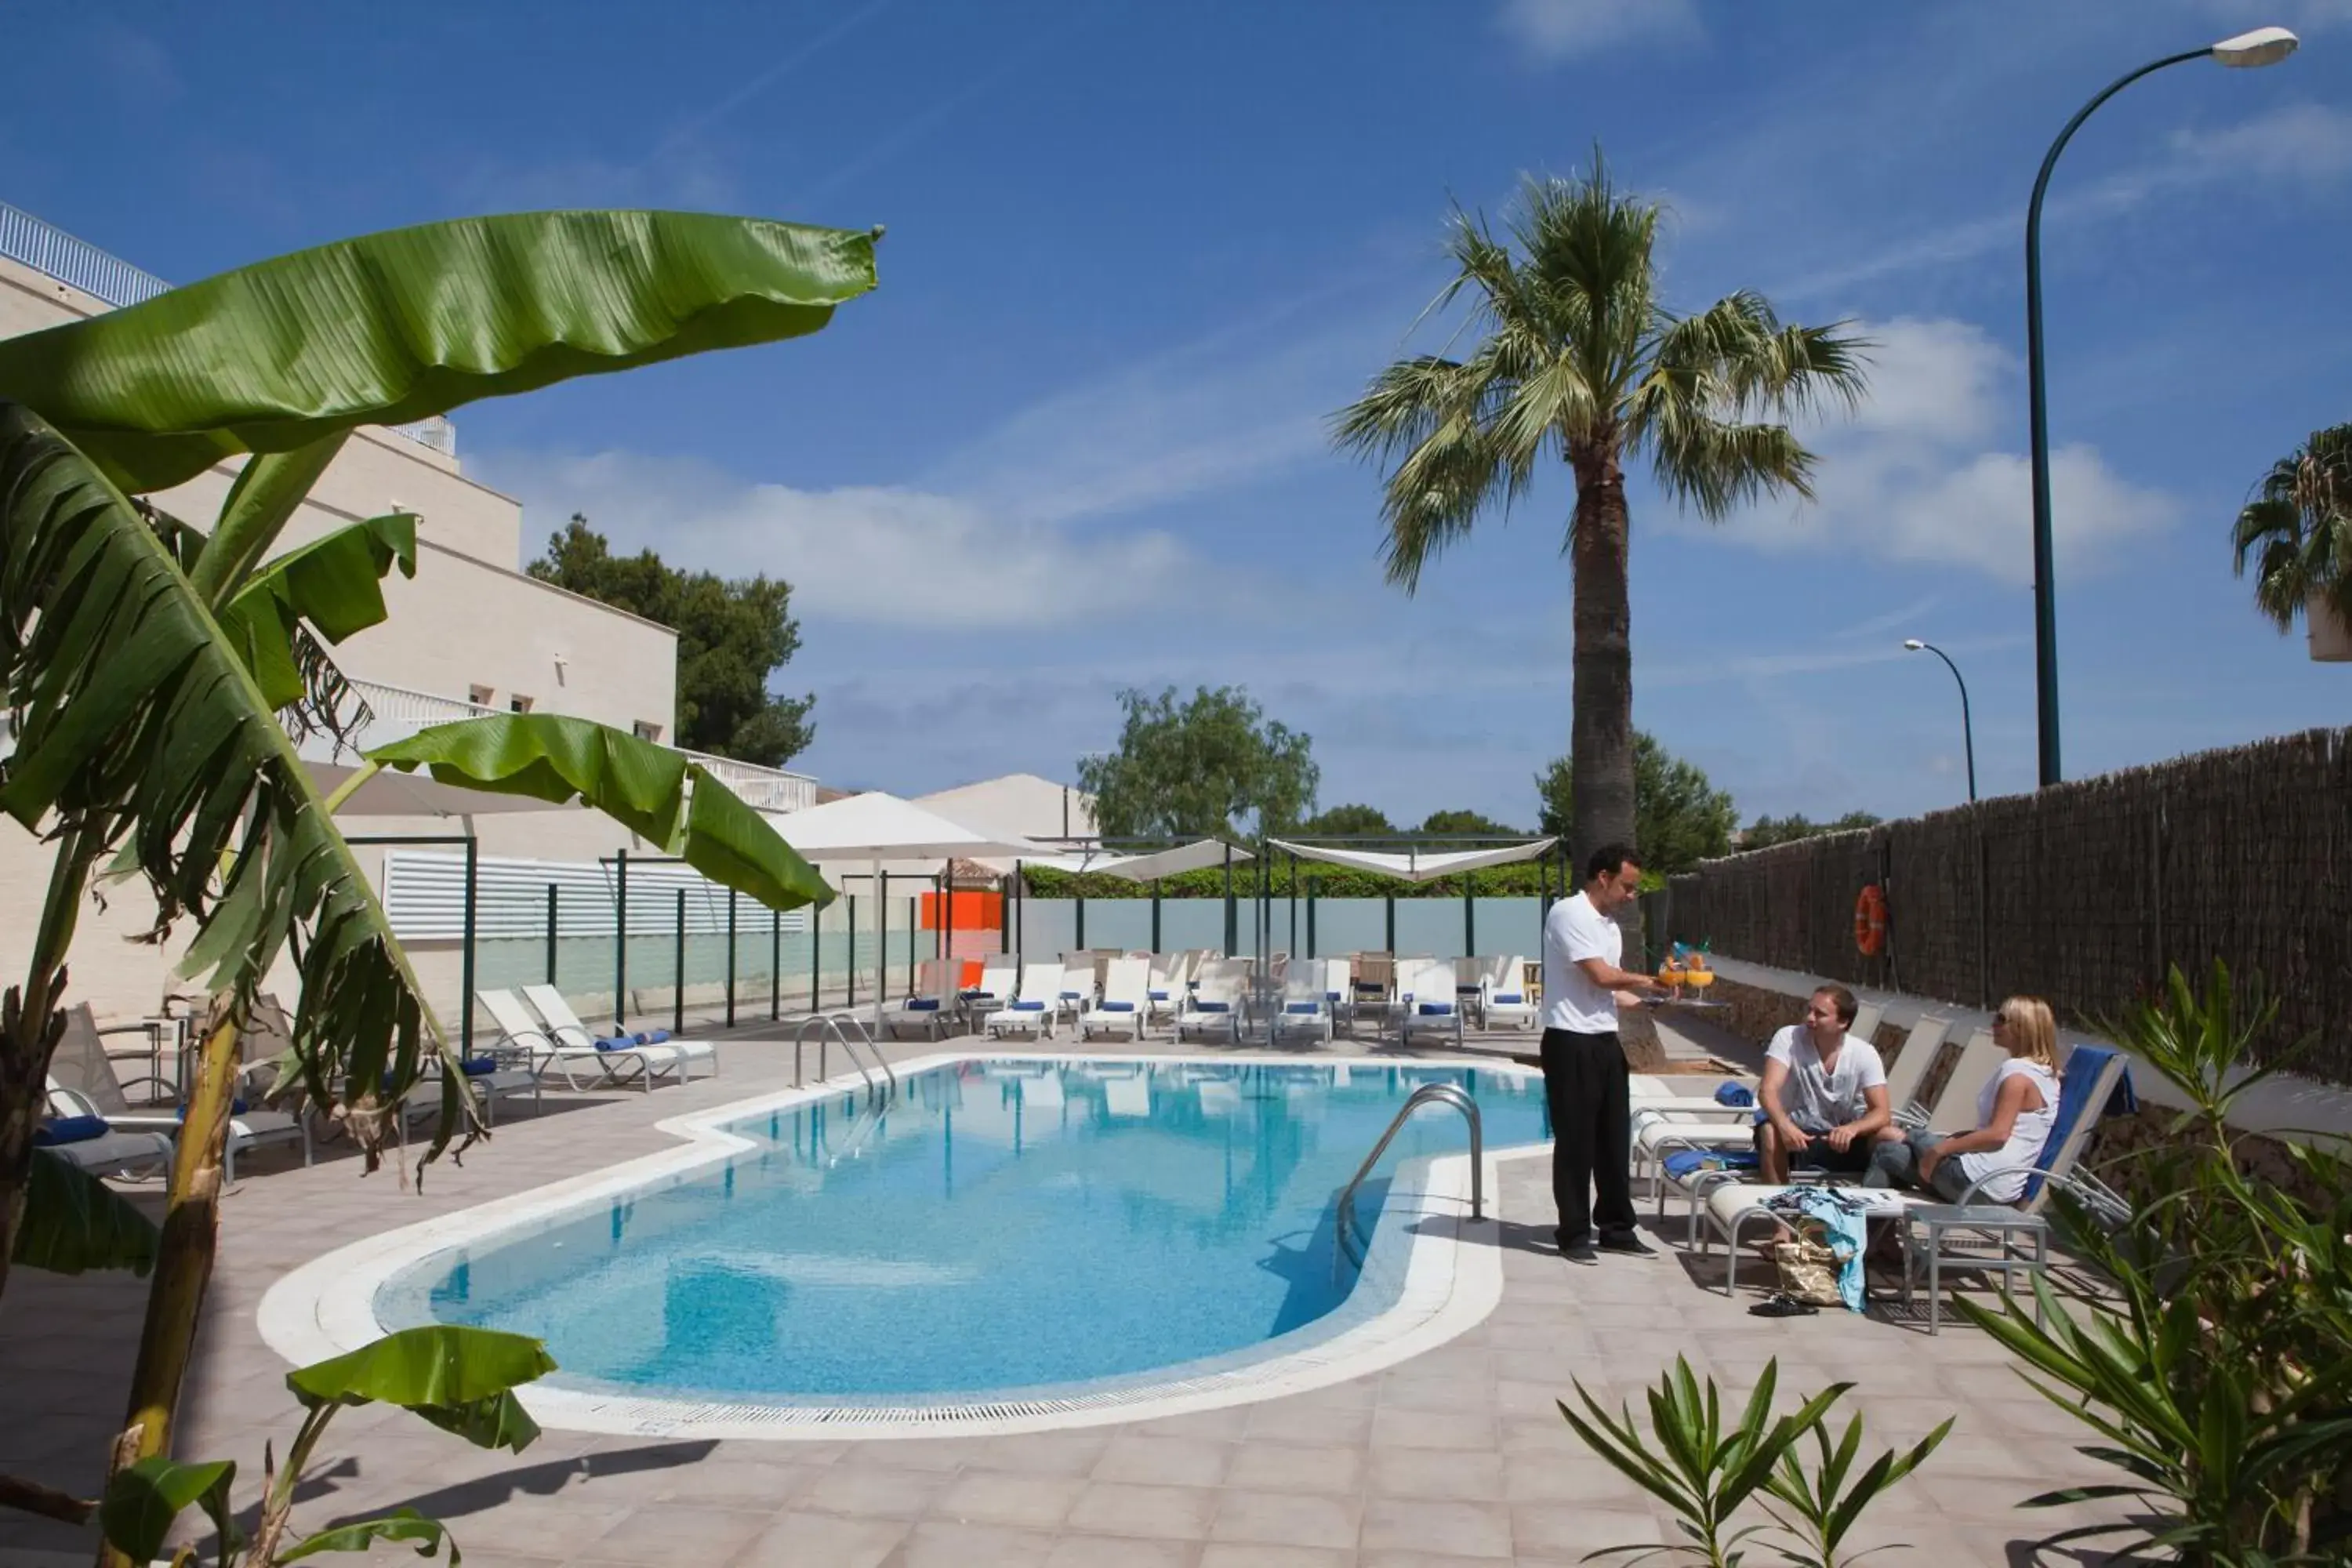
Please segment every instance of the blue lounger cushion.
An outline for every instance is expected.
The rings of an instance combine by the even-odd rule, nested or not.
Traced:
[[[1010,1010],[1015,1011],[1034,1012],[1045,1010],[1046,1004],[1041,1000],[1015,1000],[1011,1005]]]
[[[1099,1005],[1099,1010],[1107,1012],[1122,1013],[1132,1013],[1137,1009],[1133,1002],[1120,1000],[1104,1001]]]
[[[1525,1000],[1524,994],[1519,993],[1500,993],[1492,997],[1493,1004],[1516,1005],[1524,1004]]]
[[[1165,1001],[1170,999],[1170,993],[1163,990],[1152,990],[1148,993],[1150,1001]]]
[[[1417,1005],[1417,1014],[1422,1016],[1451,1016],[1454,1010],[1454,1004],[1441,1002],[1423,1002]]]
[[[1285,1013],[1294,1015],[1318,1015],[1321,1009],[1318,1004],[1308,1001],[1287,1003],[1285,1007]]]
[[[1666,1155],[1663,1164],[1669,1177],[1681,1181],[1703,1170],[1747,1170],[1758,1168],[1759,1160],[1753,1151],[1727,1150],[1677,1150]]]
[[[904,1010],[920,1012],[937,1012],[940,1006],[940,1001],[935,997],[917,997],[906,999],[901,1005]]]
[[[107,1134],[110,1129],[106,1121],[99,1116],[81,1115],[44,1119],[33,1134],[33,1144],[37,1147],[52,1147],[92,1141]]]
[[[2127,1067],[2119,1076],[2105,1105],[2094,1107],[2087,1102],[2096,1084],[2117,1054],[2113,1047],[2078,1043],[2064,1058],[2059,1101],[2045,1143],[2034,1161],[2037,1166],[2048,1166],[2086,1116],[2095,1122],[2105,1114],[2126,1114],[2137,1108],[2137,1096],[2131,1086]],[[2019,1201],[2029,1201],[2038,1195],[2046,1179],[2038,1173],[2029,1176]]]
[[[1196,999],[1193,1005],[1194,1011],[1206,1014],[1223,1014],[1230,1011],[1230,1005],[1223,1001]]]

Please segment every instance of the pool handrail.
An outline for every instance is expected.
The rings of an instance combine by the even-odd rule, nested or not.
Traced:
[[[1470,1132],[1472,1220],[1483,1221],[1483,1130],[1480,1113],[1475,1100],[1456,1083],[1433,1081],[1418,1087],[1406,1100],[1353,1176],[1340,1192],[1336,1213],[1337,1247],[1346,1254],[1354,1231],[1354,1204],[1356,1194],[1404,1123],[1423,1104],[1440,1103],[1453,1106],[1464,1114]],[[1360,1255],[1353,1259],[1360,1268],[1362,1260]]]

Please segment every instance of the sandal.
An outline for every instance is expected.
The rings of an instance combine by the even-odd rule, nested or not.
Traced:
[[[1786,1318],[1816,1315],[1820,1308],[1783,1292],[1780,1292],[1748,1309],[1751,1315],[1770,1318]]]

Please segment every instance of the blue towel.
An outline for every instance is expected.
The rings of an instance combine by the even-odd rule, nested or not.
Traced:
[[[1196,1000],[1193,1005],[1195,1011],[1206,1014],[1223,1014],[1230,1011],[1229,1004],[1223,1001],[1206,1000]]]
[[[1342,1000],[1342,994],[1339,992],[1326,992],[1325,998],[1327,1003],[1336,1005]]]
[[[479,1057],[462,1059],[461,1066],[466,1077],[480,1077],[487,1076],[498,1070],[499,1064],[496,1058],[491,1057]]]
[[[1099,1005],[1099,1011],[1120,1013],[1132,1013],[1137,1009],[1132,1002],[1120,1000],[1118,1001],[1105,1001]]]
[[[1148,993],[1150,1000],[1157,1002],[1170,1000],[1170,993],[1163,990],[1152,990]]]
[[[104,1136],[110,1130],[106,1121],[99,1116],[83,1115],[44,1119],[33,1133],[34,1147],[51,1147],[87,1142]]]
[[[1668,1175],[1676,1180],[1685,1180],[1701,1170],[1748,1170],[1757,1168],[1759,1163],[1757,1154],[1751,1150],[1714,1150],[1685,1149],[1668,1152],[1663,1163]]]
[[[1492,999],[1495,1005],[1521,1005],[1525,1002],[1524,994],[1517,993],[1497,994]]]
[[[2118,1054],[2113,1047],[2078,1043],[2065,1058],[2059,1101],[2047,1140],[2035,1160],[2036,1166],[2048,1166],[2087,1115],[2094,1122],[2104,1114],[2129,1114],[2138,1104],[2126,1067],[2119,1075],[2105,1106],[2095,1110],[2086,1103],[2098,1079]],[[2038,1196],[2046,1178],[2038,1173],[2028,1176],[2019,1202],[2028,1202]]]
[[[650,1031],[637,1033],[634,1037],[638,1045],[657,1045],[665,1043],[674,1038],[667,1029],[656,1028]]]
[[[1286,1013],[1295,1015],[1315,1015],[1320,1012],[1319,1004],[1309,1002],[1294,1002],[1286,1004],[1285,1009]]]
[[[601,1052],[635,1050],[642,1041],[635,1035],[615,1037],[599,1038],[594,1041],[594,1047]]]
[[[1743,1108],[1756,1105],[1756,1095],[1745,1086],[1734,1081],[1726,1081],[1715,1091],[1714,1098],[1717,1103],[1727,1107]]]
[[[1454,1009],[1454,1005],[1450,1003],[1432,1003],[1424,1002],[1417,1005],[1417,1013],[1423,1016],[1442,1016],[1453,1015]]]
[[[249,1108],[245,1100],[239,1099],[232,1100],[231,1114],[235,1116],[247,1114]],[[177,1118],[184,1122],[188,1108],[184,1104],[176,1111]],[[389,1075],[386,1075],[386,1087],[389,1088]]]
[[[1063,1000],[1077,1000],[1082,999],[1083,994],[1078,991],[1072,990],[1059,992],[1059,997]]]
[[[1046,1005],[1043,1000],[1015,1000],[1011,1005],[1011,1010],[1021,1011],[1044,1011]]]
[[[939,1010],[940,1005],[940,999],[933,997],[917,997],[906,999],[901,1005],[904,1010],[921,1012],[934,1012]]]

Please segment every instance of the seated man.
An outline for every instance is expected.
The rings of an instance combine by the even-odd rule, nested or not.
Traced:
[[[1764,1114],[1757,1128],[1756,1143],[1764,1181],[1785,1184],[1792,1168],[1861,1173],[1868,1170],[1877,1135],[1891,1123],[1892,1112],[1883,1064],[1873,1044],[1846,1034],[1858,1011],[1855,997],[1843,986],[1827,985],[1812,993],[1802,1024],[1781,1028],[1771,1040],[1759,1095]]]

